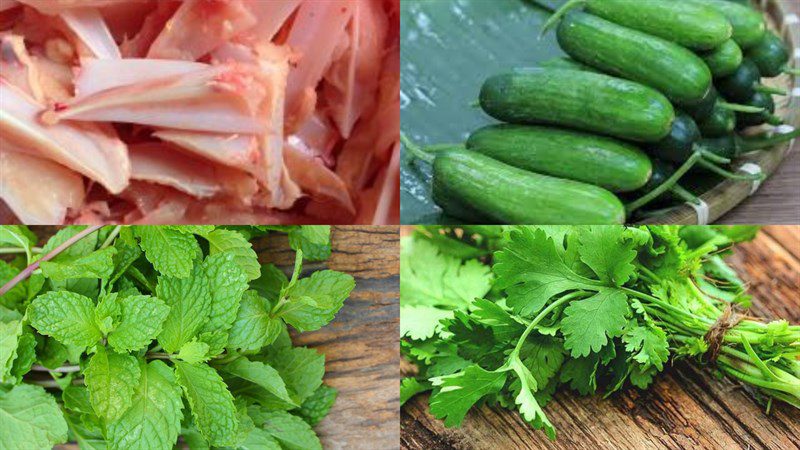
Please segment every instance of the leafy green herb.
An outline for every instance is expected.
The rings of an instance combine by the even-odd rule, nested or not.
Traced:
[[[628,384],[646,389],[671,358],[690,358],[700,364],[713,364],[723,373],[757,389],[759,399],[780,400],[800,409],[800,327],[781,320],[764,322],[742,314],[748,302],[744,284],[722,258],[734,243],[752,239],[758,231],[754,227],[600,226],[578,227],[521,226],[463,231],[427,226],[402,242],[401,256],[401,349],[406,358],[418,366],[418,374],[401,381],[401,401],[430,390],[430,411],[448,426],[459,426],[471,408],[484,402],[518,410],[525,420],[554,440],[556,431],[543,410],[557,388],[566,387],[584,395],[613,393]]]
[[[312,349],[292,346],[287,326],[300,332],[320,329],[333,319],[355,286],[351,275],[323,269],[301,278],[304,254],[322,260],[330,255],[329,227],[256,228],[199,226],[67,227],[58,231],[42,248],[35,247],[38,240],[28,227],[2,226],[0,230],[0,253],[18,257],[0,262],[0,411],[0,434],[11,448],[49,448],[70,438],[88,449],[173,449],[180,435],[193,448],[319,449],[322,445],[312,428],[327,415],[336,397],[336,390],[322,384],[325,357]],[[298,257],[290,279],[272,265],[261,265],[249,239],[271,231],[287,232]]]

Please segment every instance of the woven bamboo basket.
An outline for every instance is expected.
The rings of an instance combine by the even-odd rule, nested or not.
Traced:
[[[698,196],[699,202],[695,204],[687,203],[659,215],[648,218],[641,223],[702,224],[714,222],[758,190],[762,182],[725,180]],[[790,67],[800,67],[800,22],[798,0],[754,0],[755,5],[765,13],[769,27],[777,31],[790,48]],[[773,174],[784,159],[794,150],[800,147],[800,142],[792,141],[767,150],[744,155],[733,163],[733,170],[753,172],[759,170],[768,177]],[[800,87],[796,78],[787,74],[782,76],[761,81],[765,84],[784,88],[791,94],[786,97],[776,97],[776,114],[783,118],[787,127],[800,127]],[[798,186],[797,191],[800,196],[800,180],[797,180]]]

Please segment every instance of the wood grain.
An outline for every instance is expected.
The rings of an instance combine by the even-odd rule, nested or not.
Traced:
[[[428,396],[418,396],[404,405],[401,414],[401,449],[415,449],[587,449],[800,449],[800,411],[785,405],[775,404],[769,416],[741,386],[727,379],[717,379],[709,368],[699,368],[688,362],[679,362],[667,368],[649,390],[628,389],[609,398],[581,397],[571,392],[559,392],[545,410],[558,431],[558,439],[551,443],[542,432],[533,430],[514,412],[486,407],[477,408],[469,413],[461,429],[447,429],[429,413]],[[763,229],[755,241],[738,245],[729,261],[748,284],[754,297],[752,312],[762,317],[783,318],[800,324],[800,226],[770,226]]]

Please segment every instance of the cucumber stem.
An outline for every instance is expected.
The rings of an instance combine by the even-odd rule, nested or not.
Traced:
[[[794,76],[800,76],[800,68],[792,68],[787,66],[782,69],[783,73],[788,74]]]
[[[730,159],[716,154],[700,145],[696,144],[693,147],[694,151],[701,153],[702,157],[706,160],[716,163],[721,164],[728,164],[732,161]]]
[[[752,151],[765,149],[784,142],[790,141],[796,138],[800,137],[800,128],[798,128],[789,133],[777,134],[767,137],[763,134],[748,138],[741,138],[739,145],[743,153]]]
[[[733,173],[718,166],[710,161],[702,159],[697,162],[698,166],[702,167],[722,177],[735,180],[748,181],[753,181],[762,180],[766,177],[762,174],[745,174],[747,175]]]
[[[718,101],[717,104],[720,107],[724,109],[737,112],[750,113],[759,113],[765,111],[765,108],[753,106],[737,104],[730,103],[722,101]]]
[[[701,152],[696,151],[666,180],[660,185],[644,195],[628,204],[625,208],[628,215],[659,197],[673,187],[697,162],[701,160],[702,156]]]
[[[696,196],[678,184],[677,183],[669,190],[674,194],[682,200],[688,202],[696,203],[698,199]]]
[[[581,6],[586,3],[587,0],[568,0],[563,6],[554,12],[551,16],[545,23],[542,28],[541,32],[539,36],[540,38],[546,34],[560,19],[570,11],[575,8]]]
[[[784,122],[782,118],[778,116],[773,114],[765,113],[764,116],[766,119],[766,123],[767,123],[774,126],[778,126],[784,124]]]
[[[427,153],[421,148],[410,140],[402,131],[400,134],[401,141],[405,146],[411,153],[414,158],[422,160],[431,164],[434,162],[435,156],[431,154]]]
[[[775,87],[763,85],[763,84],[756,83],[754,87],[755,91],[768,94],[784,96],[788,95],[787,91],[783,89]]]
[[[468,104],[470,108],[479,108],[481,107],[480,100],[474,100]]]

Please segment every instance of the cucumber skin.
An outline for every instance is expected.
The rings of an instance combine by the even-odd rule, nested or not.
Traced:
[[[480,103],[483,110],[492,117],[504,122],[520,124],[544,124],[557,125],[614,136],[626,140],[641,142],[656,142],[668,134],[675,112],[668,99],[656,91],[640,84],[602,74],[566,69],[537,68],[527,70],[523,73],[512,73],[497,75],[485,80],[480,93]]]
[[[775,77],[781,75],[785,67],[789,60],[789,54],[787,48],[781,38],[772,32],[767,32],[762,40],[748,51],[747,56],[751,60],[756,64],[762,76],[767,77]]]
[[[653,164],[643,151],[629,144],[605,137],[563,129],[521,125],[502,124],[488,126],[473,132],[466,143],[466,148],[518,168],[556,177],[574,180],[599,186],[614,192],[629,192],[640,188],[649,180]]]
[[[682,163],[690,157],[694,150],[694,144],[701,139],[701,134],[697,125],[691,117],[683,113],[679,113],[674,121],[669,135],[659,142],[649,146],[647,149],[654,157],[670,162],[677,163]]]
[[[719,107],[715,107],[710,116],[704,120],[697,123],[699,130],[704,138],[713,138],[728,135],[734,131],[736,126],[736,114],[732,111],[728,109]]]
[[[741,129],[746,127],[762,125],[767,122],[767,115],[775,112],[776,106],[772,97],[770,94],[759,92],[754,92],[753,96],[744,103],[747,105],[765,108],[765,111],[757,113],[748,113],[738,112],[736,113],[737,121],[737,128]]]
[[[735,102],[746,102],[755,94],[755,86],[759,81],[761,77],[760,72],[756,64],[747,58],[744,58],[742,62],[735,72],[729,76],[717,80],[716,87],[723,96],[728,99]]]
[[[433,198],[446,214],[467,220],[479,220],[485,223],[522,224],[622,224],[625,219],[625,210],[620,200],[610,192],[597,186],[537,174],[510,166],[475,152],[449,150],[438,154],[433,165]]]
[[[731,39],[722,44],[720,47],[702,55],[703,59],[711,71],[713,78],[720,78],[732,75],[742,63],[743,55],[741,48]]]
[[[733,26],[733,33],[732,38],[739,45],[742,50],[746,50],[755,45],[762,39],[766,30],[766,24],[760,12],[738,3],[724,0],[684,0],[682,1],[698,4],[705,5],[716,10],[727,18]]]
[[[565,52],[578,61],[600,69],[604,72],[644,84],[661,92],[677,105],[690,105],[700,102],[711,87],[712,77],[709,68],[701,58],[687,49],[668,41],[634,30],[626,28],[595,16],[576,11],[567,14],[558,26],[557,37],[560,46]]]
[[[716,10],[703,5],[659,0],[588,0],[585,10],[611,22],[655,36],[694,50],[710,50],[718,47],[732,36],[732,27],[727,18]]]

